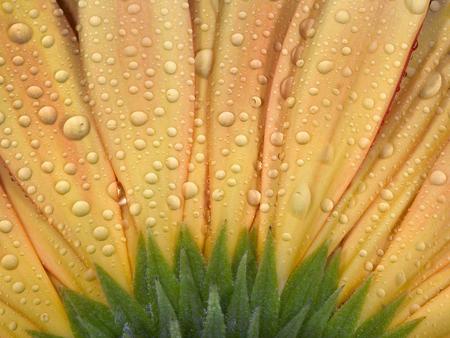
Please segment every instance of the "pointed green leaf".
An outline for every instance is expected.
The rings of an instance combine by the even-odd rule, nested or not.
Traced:
[[[134,335],[141,336],[145,336],[146,333],[151,332],[153,328],[150,320],[140,304],[118,285],[118,283],[107,274],[100,266],[96,266],[98,276],[104,293],[111,308],[116,323],[122,327],[128,324]]]
[[[200,335],[202,326],[203,304],[199,292],[195,283],[187,255],[183,247],[180,252],[180,276],[179,274],[180,282],[179,315],[182,330],[185,336],[192,337],[197,337]]]
[[[361,325],[357,330],[354,336],[356,338],[377,338],[381,336],[386,330],[386,329],[392,320],[397,310],[403,301],[405,296],[403,296],[392,302],[361,324]]]
[[[201,337],[204,338],[225,338],[225,327],[224,316],[220,304],[220,300],[218,291],[216,287],[212,286],[209,293],[208,306],[205,320],[204,327]]]
[[[232,277],[231,264],[228,258],[228,255],[226,241],[226,225],[224,225],[220,232],[214,247],[208,266],[206,274],[206,286],[203,292],[207,292],[211,286],[217,286],[220,297],[222,307],[226,308],[232,291]]]
[[[292,272],[283,290],[281,297],[280,325],[284,325],[288,322],[307,304],[314,301],[316,297],[320,287],[325,268],[328,249],[326,245],[323,245],[310,256]]]
[[[194,279],[197,290],[203,290],[205,286],[205,273],[206,275],[205,262],[203,256],[197,244],[193,239],[191,234],[186,226],[182,226],[179,243],[178,257],[180,253],[181,248],[185,251],[191,272]],[[179,276],[179,256],[177,264],[178,263],[177,267]],[[206,304],[207,298],[203,299],[202,299]]]
[[[393,330],[381,336],[381,338],[407,338],[424,318],[417,318],[419,319],[412,320],[405,323],[397,327]]]
[[[148,256],[147,254],[148,262],[148,269],[147,269],[149,276],[150,280],[154,280],[158,279],[164,289],[167,296],[171,302],[172,306],[175,308],[178,303],[178,299],[179,285],[174,273],[169,265],[166,260],[157,244],[153,238],[151,234],[148,237]]]
[[[136,300],[146,309],[149,305],[154,307],[155,301],[155,297],[152,282],[149,277],[148,270],[147,251],[144,239],[140,235],[138,242],[136,257],[136,265],[134,277],[134,295]]]
[[[352,337],[356,328],[357,323],[368,289],[370,282],[370,278],[366,282],[355,291],[347,302],[340,307],[327,324],[324,335],[328,338],[341,338]]]
[[[311,311],[315,311],[338,289],[339,279],[340,255],[340,248],[334,252],[334,253],[329,261],[326,266],[324,274],[316,297],[311,308]]]
[[[296,338],[304,321],[309,310],[309,306],[304,306],[296,316],[295,316],[283,327],[281,329],[278,333],[275,338]]]
[[[238,268],[233,291],[227,313],[227,337],[232,338],[245,337],[245,335],[250,317],[250,308],[247,285],[247,257],[245,254],[242,258]]]
[[[279,303],[280,301],[278,292],[277,281],[276,266],[273,239],[271,233],[268,233],[266,241],[263,256],[257,273],[251,296],[251,307],[254,311],[258,306],[260,309],[260,319],[261,323],[260,332],[263,337],[273,337],[276,331],[278,324]]]
[[[316,311],[312,312],[312,314],[307,320],[300,333],[299,337],[304,338],[321,338],[326,326],[328,321],[336,307],[338,297],[341,290],[342,289],[338,289],[328,297],[328,298]]]
[[[246,255],[247,257],[247,286],[250,293],[256,276],[257,270],[256,245],[256,231],[253,229],[249,231],[245,229],[242,232],[238,244],[236,248],[232,266],[233,275],[236,276],[238,268],[243,256]]]
[[[78,294],[68,289],[61,290],[62,299],[73,331],[75,335],[86,337],[107,337],[119,335],[121,328],[114,323],[114,318],[109,308],[105,305]]]
[[[170,338],[182,338],[182,333],[181,335],[180,327],[178,321],[171,321],[170,324],[169,332],[170,334]]]
[[[157,297],[158,304],[159,322],[159,338],[170,338],[170,322],[177,321],[177,317],[173,307],[168,297],[165,292],[165,289],[161,285],[159,281],[155,281],[155,286]]]
[[[27,331],[28,334],[33,338],[62,338],[64,337],[48,334],[44,333],[35,331]]]
[[[246,338],[259,338],[260,324],[260,309],[256,308],[253,313],[250,319],[249,325]]]

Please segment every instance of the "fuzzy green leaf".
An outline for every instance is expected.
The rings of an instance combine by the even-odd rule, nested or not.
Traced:
[[[369,318],[364,322],[361,325],[357,330],[354,336],[356,338],[377,338],[381,336],[386,330],[386,329],[392,320],[397,310],[403,301],[405,297],[400,297],[393,302],[392,302],[385,307],[370,318]]]
[[[116,281],[108,275],[106,271],[99,266],[96,266],[98,277],[104,293],[111,308],[116,323],[122,327],[128,325],[135,336],[141,336],[145,337],[148,333],[153,331],[152,323],[143,309],[140,304],[118,285]]]
[[[176,267],[178,271],[178,277],[180,272],[180,253],[182,249],[185,251],[189,265],[197,290],[203,290],[205,287],[205,276],[206,272],[205,263],[203,256],[198,246],[193,239],[191,234],[186,226],[182,226],[177,253],[177,263]],[[202,299],[206,304],[207,298],[206,296],[204,300],[202,296]]]
[[[309,306],[304,306],[298,314],[291,319],[284,327],[282,327],[278,333],[275,338],[296,338],[298,335],[301,327],[304,321],[309,310]]]
[[[243,256],[246,255],[247,257],[247,286],[250,293],[256,276],[257,270],[257,261],[256,248],[257,244],[256,237],[256,231],[253,227],[250,231],[246,230],[243,230],[238,243],[233,260],[232,268],[234,277],[237,274],[238,268]]]
[[[341,289],[338,289],[328,297],[328,298],[316,311],[312,312],[312,315],[307,320],[300,333],[299,337],[304,338],[321,338],[326,326],[328,321],[336,307],[337,300]]]
[[[335,293],[338,288],[339,278],[340,256],[340,250],[338,249],[333,255],[327,264],[325,270],[317,295],[315,299],[311,308],[311,312],[315,312],[323,303],[327,301],[332,294]]]
[[[164,288],[163,288],[158,280],[156,280],[155,283],[156,292],[158,304],[159,322],[159,338],[170,338],[170,324],[175,321],[177,321],[177,317],[173,307],[168,297],[165,292]]]
[[[244,255],[242,258],[238,268],[234,287],[227,313],[227,338],[236,338],[245,337],[250,316],[250,308],[247,284],[247,255]]]
[[[349,300],[339,308],[330,320],[325,330],[324,336],[328,338],[343,338],[352,337],[355,331],[357,323],[368,289],[371,280],[369,279],[353,293]]]
[[[283,290],[281,297],[280,325],[284,325],[292,319],[305,305],[314,301],[319,290],[324,273],[328,249],[326,245],[324,245],[319,248],[292,272]]]
[[[224,316],[220,304],[220,300],[218,291],[216,287],[212,286],[210,290],[209,295],[207,311],[205,320],[204,327],[201,337],[204,338],[225,338],[225,327]]]
[[[161,251],[157,244],[154,240],[151,234],[148,237],[148,247],[147,254],[148,274],[151,281],[159,280],[161,284],[164,289],[167,296],[171,302],[172,306],[176,307],[178,303],[179,291],[179,287],[178,282],[174,273],[161,252]]]
[[[145,241],[140,235],[138,242],[136,257],[136,265],[134,277],[134,285],[133,287],[135,299],[145,308],[151,307],[153,311],[156,304],[156,296],[154,290],[148,271],[148,264],[147,251]]]
[[[412,320],[405,323],[397,327],[393,330],[382,335],[381,338],[405,338],[409,336],[417,326],[424,318],[417,318],[419,319]]]
[[[169,331],[170,335],[170,338],[182,338],[182,336],[180,328],[178,321],[173,321],[171,322],[170,323]]]
[[[75,335],[83,338],[92,337],[105,337],[118,336],[122,330],[114,323],[114,318],[109,308],[103,304],[91,300],[68,289],[61,290],[61,293],[63,302],[73,331]]]
[[[246,338],[259,338],[260,324],[260,309],[256,308],[253,313],[250,319],[249,325]]]
[[[252,311],[258,307],[260,308],[260,319],[261,323],[260,332],[262,337],[273,337],[278,326],[278,318],[280,301],[278,292],[276,266],[273,239],[270,232],[267,236],[263,255],[256,277],[251,296],[251,305]]]
[[[233,288],[232,281],[232,275],[231,264],[228,258],[227,245],[226,225],[224,225],[220,232],[213,249],[206,273],[206,287],[203,289],[207,292],[212,286],[217,286],[222,307],[226,308]]]
[[[187,254],[182,247],[180,254],[180,272],[179,276],[180,280],[179,307],[179,318],[184,335],[188,337],[197,337],[200,335],[202,326],[203,304],[192,273]]]

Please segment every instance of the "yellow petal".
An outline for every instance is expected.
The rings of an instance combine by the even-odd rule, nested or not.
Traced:
[[[84,102],[85,90],[81,76],[78,48],[75,37],[56,4],[41,0],[10,3],[10,10],[0,12],[0,30],[8,33],[0,35],[2,44],[0,74],[1,83],[0,90],[3,98],[0,103],[2,136],[1,140],[0,155],[10,171],[39,210],[64,237],[83,260],[97,263],[108,271],[127,290],[131,279],[126,245],[122,229],[119,206],[114,199],[106,195],[108,186],[116,181],[108,162],[91,116],[90,106]]]
[[[30,199],[28,199],[23,191],[17,183],[13,181],[7,169],[2,165],[0,168],[0,181],[3,186],[12,208],[21,212],[18,216],[26,232],[29,239],[33,245],[39,258],[46,270],[58,280],[62,285],[75,291],[80,292],[96,300],[105,301],[98,281],[95,277],[94,265],[90,264],[85,264],[72,247],[64,238],[52,224],[51,226],[43,215],[38,213],[37,209]]]
[[[450,237],[450,230],[448,226],[450,211],[450,206],[448,202],[450,198],[450,142],[446,147],[430,172],[425,182],[395,233],[377,267],[363,308],[362,317],[366,318],[391,301],[408,287],[408,282],[419,274],[429,261],[447,245]]]
[[[279,139],[284,139],[284,145],[280,151],[281,161],[274,179],[279,179],[275,205],[276,211],[272,225],[275,232],[280,285],[283,285],[293,267],[303,256],[333,208],[346,189],[368,151],[394,94],[417,33],[426,13],[415,14],[404,2],[371,2],[347,0],[336,2],[327,2],[323,4],[314,24],[305,24],[307,40],[300,60],[296,62],[297,69],[292,80],[294,104],[289,105],[285,124],[288,128]]]
[[[92,95],[90,99],[97,125],[106,147],[116,175],[122,186],[128,209],[140,231],[146,233],[151,230],[167,258],[172,258],[183,212],[183,185],[187,176],[193,124],[194,104],[194,64],[189,7],[187,1],[167,1],[130,3],[121,1],[109,3],[88,1],[79,6],[79,36],[83,61]]]
[[[260,198],[258,178],[260,167],[260,162],[258,156],[262,142],[262,134],[264,123],[265,99],[269,92],[271,79],[284,35],[297,5],[295,1],[284,0],[280,1],[260,0],[262,1],[221,1],[219,26],[214,47],[207,63],[212,64],[209,93],[210,97],[210,110],[207,123],[208,130],[209,187],[211,220],[210,229],[205,253],[209,254],[222,225],[227,222],[229,250],[232,254],[241,230],[251,227]]]
[[[0,240],[2,244],[0,248],[0,268],[2,276],[2,282],[0,286],[0,301],[18,313],[17,320],[17,325],[25,325],[25,327],[18,328],[20,332],[29,328],[30,323],[41,330],[58,335],[65,335],[70,330],[63,306],[40,261],[32,245],[25,232],[22,224],[1,186],[0,187]],[[0,316],[0,322],[3,327],[8,327],[15,316]],[[5,309],[6,313],[11,314],[9,310]]]

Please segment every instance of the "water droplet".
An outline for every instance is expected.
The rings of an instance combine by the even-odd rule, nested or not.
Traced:
[[[131,112],[130,119],[131,123],[136,126],[141,126],[145,124],[148,120],[148,115],[144,112],[140,111],[136,111],[132,113]]]
[[[279,132],[273,132],[271,135],[270,140],[271,144],[275,146],[282,146],[284,138],[284,137],[283,133]]]
[[[85,116],[81,115],[75,115],[66,120],[63,127],[63,132],[65,136],[69,139],[74,140],[80,140],[84,138],[88,134],[90,130],[90,125],[89,121]]]
[[[328,60],[323,60],[317,64],[317,69],[321,74],[325,74],[330,72],[334,67],[334,63],[332,61]]]
[[[178,101],[180,94],[179,96],[179,91],[176,89],[175,89],[171,88],[173,89],[168,89],[166,92],[166,97],[168,101],[172,103]]]
[[[23,167],[19,169],[17,173],[19,179],[23,181],[26,181],[30,179],[32,175],[32,170],[30,168],[26,167]]]
[[[350,20],[350,15],[348,11],[344,10],[340,10],[336,13],[335,18],[335,20],[339,23],[344,24],[349,22]]]
[[[235,137],[235,144],[242,147],[248,144],[248,140],[247,136],[243,135],[244,134],[240,134]]]
[[[75,216],[80,217],[82,217],[86,215],[90,212],[90,205],[87,201],[81,200],[77,201],[72,205],[72,212]]]
[[[174,74],[176,72],[177,68],[177,64],[175,62],[171,61],[166,61],[164,65],[164,69],[167,74]]]
[[[296,134],[296,139],[297,143],[301,144],[302,145],[307,144],[311,139],[310,134],[308,132],[304,131],[301,131]]]
[[[233,33],[231,37],[231,43],[235,46],[239,46],[243,43],[244,39],[244,36],[240,33]]]
[[[327,198],[326,198],[322,200],[320,206],[322,211],[325,212],[329,212],[333,209],[334,205],[334,203],[331,199]]]
[[[41,122],[48,125],[54,124],[57,118],[57,113],[54,107],[50,106],[44,106],[39,109],[38,113],[38,117]]]
[[[196,196],[199,190],[198,186],[195,183],[191,182],[188,181],[183,184],[183,195],[185,199],[190,199]]]
[[[179,197],[175,195],[169,195],[167,198],[167,204],[170,210],[176,210],[180,208],[181,206],[181,201]]]
[[[257,190],[252,189],[247,192],[247,200],[248,204],[252,206],[256,206],[260,203],[261,197],[261,193]]]
[[[11,254],[7,254],[2,257],[1,262],[2,267],[7,270],[12,270],[16,269],[19,263],[18,259],[15,255]]]
[[[225,111],[221,113],[220,113],[218,117],[219,124],[225,127],[229,127],[230,126],[234,123],[235,119],[235,117],[233,113],[231,112]]]
[[[426,0],[405,0],[405,4],[408,10],[413,14],[414,14],[418,15],[424,13],[428,7],[428,1]]]
[[[291,204],[292,212],[297,216],[304,216],[308,212],[311,202],[311,192],[309,186],[306,182],[301,182],[293,193],[291,197]]]
[[[99,241],[103,241],[107,239],[109,235],[109,231],[106,227],[102,226],[96,226],[98,227],[94,228],[93,233],[94,238]]]
[[[63,195],[69,192],[71,187],[69,182],[65,180],[60,180],[56,182],[55,187],[55,191],[60,194]]]
[[[195,68],[196,74],[206,79],[209,75],[212,67],[213,57],[213,51],[210,49],[203,49],[199,51],[198,51],[195,57]]]
[[[27,24],[18,22],[14,24],[9,27],[8,32],[8,36],[11,41],[16,43],[19,44],[23,44],[29,41],[32,37],[33,32],[32,30]]]
[[[447,176],[443,171],[439,170],[435,170],[431,173],[430,177],[430,181],[432,185],[436,185],[439,186],[444,185],[447,181]]]
[[[436,72],[430,75],[426,81],[419,94],[419,96],[423,99],[428,99],[434,96],[440,91],[442,84],[442,77],[440,73]]]
[[[37,86],[29,86],[26,91],[28,96],[31,98],[37,99],[41,97],[43,95],[43,91],[41,87]]]
[[[57,82],[62,83],[66,82],[69,78],[69,73],[67,71],[63,70],[59,70],[55,73],[54,77]]]
[[[0,223],[0,231],[4,233],[8,233],[12,230],[13,226],[13,224],[8,220],[1,220]]]

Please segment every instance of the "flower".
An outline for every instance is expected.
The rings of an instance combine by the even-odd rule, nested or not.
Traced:
[[[0,272],[0,336],[5,337],[383,337],[443,337],[450,334],[449,311],[450,118],[448,89],[450,72],[448,3],[444,0],[366,1],[215,0],[129,1],[28,1],[3,1],[0,13],[0,160]]]

